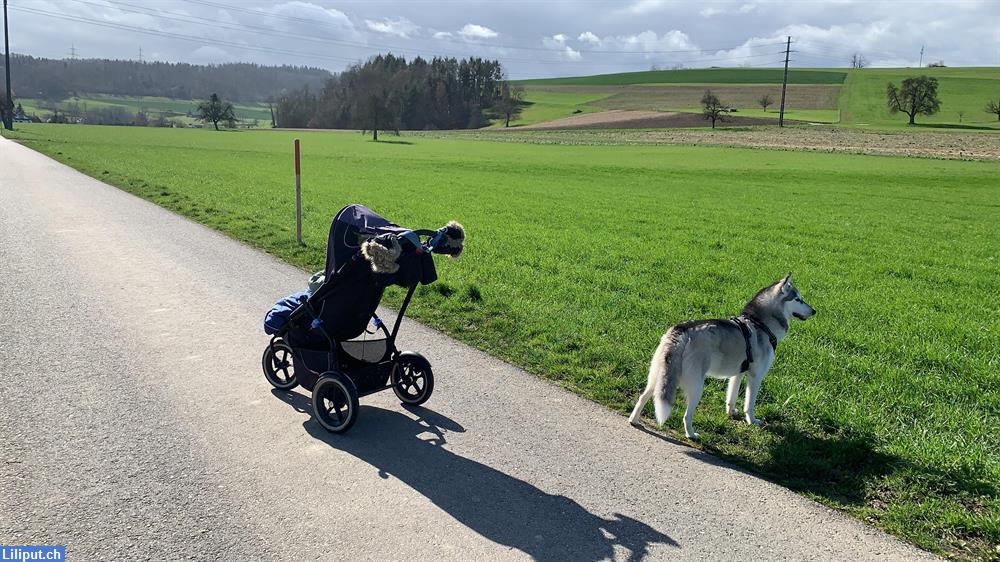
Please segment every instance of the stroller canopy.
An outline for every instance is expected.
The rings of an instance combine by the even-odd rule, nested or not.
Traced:
[[[411,231],[391,222],[361,204],[352,204],[343,208],[333,219],[329,233],[325,271],[328,278],[333,276],[336,272],[354,256],[360,252],[362,244],[370,238],[383,234],[391,234],[400,235]]]

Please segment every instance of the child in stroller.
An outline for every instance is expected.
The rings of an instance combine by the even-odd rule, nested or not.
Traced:
[[[433,390],[433,375],[430,363],[420,353],[397,350],[395,340],[403,317],[418,284],[430,284],[437,279],[432,253],[459,256],[464,246],[464,228],[454,221],[437,230],[410,230],[397,226],[362,205],[354,204],[343,208],[333,219],[329,234],[324,281],[315,291],[297,293],[279,301],[266,316],[264,326],[271,339],[263,354],[262,365],[266,379],[275,389],[288,390],[300,385],[311,392],[315,419],[327,430],[338,433],[346,431],[357,421],[359,397],[391,388],[404,404],[418,405],[426,402]],[[405,287],[407,291],[391,331],[375,313],[386,287],[393,284]],[[356,339],[380,331],[383,337],[376,339]]]

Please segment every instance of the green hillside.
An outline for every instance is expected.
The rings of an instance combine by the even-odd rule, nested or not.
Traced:
[[[887,82],[893,82],[898,86],[905,78],[926,75],[938,78],[941,109],[937,114],[930,116],[917,115],[917,125],[967,127],[987,127],[1000,129],[996,116],[983,111],[989,99],[1000,99],[1000,67],[970,67],[965,68],[924,68],[918,69],[896,68],[889,69],[871,68],[850,71],[841,92],[840,105],[842,123],[859,125],[863,124],[885,126],[906,126],[908,117],[901,113],[894,115],[887,110],[885,93]],[[959,112],[964,112],[960,119]]]
[[[132,115],[141,110],[154,117],[161,115],[186,124],[194,121],[187,115],[194,112],[199,100],[187,100],[148,96],[128,97],[103,94],[82,94],[56,102],[30,98],[18,98],[16,102],[21,103],[27,113],[36,115],[43,119],[50,117],[54,107],[64,112],[75,106],[79,110],[107,108],[119,108]],[[258,121],[260,126],[270,127],[270,113],[266,105],[252,102],[246,103],[237,102],[233,105],[237,117],[244,121]]]
[[[540,85],[620,85],[643,84],[700,83],[731,84],[765,84],[782,83],[783,69],[779,68],[710,68],[708,69],[687,69],[656,71],[648,71],[575,77],[527,80],[521,81],[525,86]],[[789,84],[842,84],[847,74],[844,69],[790,69],[789,74]]]

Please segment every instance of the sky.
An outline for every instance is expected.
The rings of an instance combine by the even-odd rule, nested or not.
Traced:
[[[777,67],[783,63],[786,37],[792,38],[790,67],[848,67],[853,53],[860,53],[870,66],[916,66],[942,60],[947,66],[1000,66],[1000,0],[935,2],[846,0],[782,2],[768,1],[702,2],[655,0],[562,0],[538,1],[298,0],[265,2],[233,0],[9,0],[11,52],[51,58],[107,58],[201,63],[244,62],[314,66],[336,72],[376,54],[390,52],[407,57],[477,56],[500,60],[511,79],[570,76],[664,68],[724,66]]]

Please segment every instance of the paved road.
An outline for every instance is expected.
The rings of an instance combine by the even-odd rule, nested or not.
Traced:
[[[719,463],[691,449],[629,427],[626,419],[409,320],[404,323],[403,347],[423,351],[436,367],[437,388],[426,408],[403,409],[389,392],[364,399],[358,423],[347,436],[329,436],[309,418],[306,395],[273,393],[260,373],[261,316],[274,300],[305,285],[306,273],[146,202],[87,177],[19,145],[0,139],[0,540],[0,544],[64,544],[72,560],[175,559],[585,560],[618,559],[916,559],[926,554],[769,483]]]

